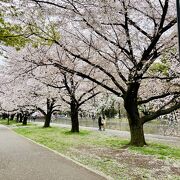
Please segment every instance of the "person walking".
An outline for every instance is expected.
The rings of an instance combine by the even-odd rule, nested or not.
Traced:
[[[106,120],[104,116],[102,120],[102,125],[103,131],[105,131],[106,125]]]
[[[102,129],[102,124],[103,126],[102,122],[102,118],[103,117],[99,116],[98,121],[99,130],[101,131]]]

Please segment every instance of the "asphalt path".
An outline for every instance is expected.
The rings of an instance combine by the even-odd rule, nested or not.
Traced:
[[[79,165],[68,159],[53,152],[48,149],[38,145],[23,137],[18,135],[6,127],[1,125],[0,126],[0,180],[103,180],[108,178],[102,176]]]

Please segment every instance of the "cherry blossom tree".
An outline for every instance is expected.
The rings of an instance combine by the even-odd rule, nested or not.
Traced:
[[[79,132],[79,125],[78,114],[81,107],[82,106],[88,101],[100,93],[101,92],[95,91],[96,87],[95,84],[93,87],[93,83],[84,81],[82,78],[75,77],[74,75],[70,74],[70,75],[65,72],[64,74],[63,72],[63,83],[65,87],[65,96],[61,96],[62,100],[67,103],[70,107],[71,113],[71,117],[72,127],[71,132]]]
[[[175,12],[175,2],[171,0],[160,0],[153,1],[147,0],[139,1],[135,0],[131,1],[127,0],[117,1],[106,0],[90,1],[60,1],[56,2],[52,1],[31,0],[36,4],[45,11],[52,8],[54,9],[55,21],[59,21],[60,26],[57,25],[61,34],[61,40],[49,38],[57,45],[61,52],[64,51],[64,56],[67,61],[79,63],[76,69],[73,68],[62,61],[54,59],[50,59],[51,64],[60,69],[80,76],[100,85],[124,100],[124,106],[127,112],[131,135],[130,145],[142,146],[146,144],[143,129],[143,124],[156,118],[179,108],[180,107],[179,96],[179,92],[172,89],[164,89],[158,92],[156,83],[154,86],[151,80],[157,79],[158,83],[166,87],[167,80],[172,81],[176,81],[179,85],[179,74],[172,75],[169,73],[170,78],[164,75],[159,76],[149,75],[148,70],[156,61],[161,59],[165,53],[167,57],[171,57],[172,53],[168,50],[172,48],[177,49],[177,37],[176,26],[177,20]],[[161,106],[152,109],[148,114],[140,115],[139,107],[145,104],[152,103],[158,99],[162,100]],[[146,88],[147,79],[151,83],[150,87],[153,88],[156,94],[150,93],[145,97],[141,94],[142,89],[148,91],[152,89]],[[99,76],[96,79],[92,72],[94,69]],[[174,61],[178,62],[175,51],[173,56]],[[88,68],[85,70],[81,67],[85,64]],[[107,80],[102,82],[102,78]]]
[[[58,92],[54,90],[55,89],[47,86],[48,85],[43,84],[38,81],[34,79],[30,79],[33,80],[29,85],[28,87],[30,90],[29,94],[33,101],[32,102],[30,105],[36,110],[40,111],[44,117],[45,119],[44,125],[43,127],[45,128],[50,127],[50,123],[52,118],[53,113],[61,111],[60,110],[61,105],[60,98]]]
[[[140,1],[134,0],[131,1],[127,0],[118,1],[104,0],[89,1],[85,0],[75,1],[71,0],[59,1],[30,0],[28,1],[22,1],[22,8],[26,9],[23,14],[23,22],[27,24],[29,29],[34,36],[44,40],[47,44],[56,46],[57,56],[45,59],[41,63],[44,65],[54,66],[58,69],[89,80],[101,86],[115,95],[123,99],[129,122],[131,136],[130,145],[141,146],[146,144],[144,136],[143,127],[145,123],[178,109],[180,106],[179,95],[180,97],[179,86],[179,77],[178,68],[174,68],[172,73],[168,68],[168,72],[164,74],[150,73],[151,67],[156,63],[163,60],[165,55],[168,60],[172,59],[179,67],[179,60],[177,57],[177,35],[176,26],[177,20],[175,12],[175,2],[172,0],[157,0],[153,1],[147,0]],[[146,113],[140,114],[143,105],[149,108],[150,104],[154,106]],[[46,27],[50,21],[50,30]],[[156,104],[157,100],[161,102],[158,106]],[[173,82],[173,87],[167,88]],[[60,31],[60,37],[56,30]],[[45,23],[40,22],[40,18]],[[33,12],[33,16],[29,16]]]
[[[54,57],[58,55],[50,52],[50,55],[47,51],[47,47],[44,48],[40,48],[40,52],[36,49],[32,51],[34,55],[32,56],[24,57],[24,60],[35,64],[36,65],[46,69],[45,73],[40,72],[42,73],[37,74],[32,72],[33,76],[42,83],[48,86],[57,90],[60,90],[56,93],[58,93],[61,100],[65,103],[63,106],[68,106],[70,110],[71,114],[71,121],[72,125],[71,132],[79,132],[79,124],[78,115],[80,108],[92,98],[99,94],[101,92],[97,90],[97,85],[90,81],[84,80],[84,79],[80,77],[57,68],[53,66],[48,66],[47,63],[51,57]]]
[[[27,105],[30,100],[28,98],[30,97],[25,97],[25,93],[26,94],[23,88],[22,88],[24,84],[21,80],[20,78],[19,81],[20,83],[11,80],[12,76],[4,77],[7,74],[3,74],[3,77],[1,77],[1,89],[3,93],[2,94],[0,102],[1,102],[1,111],[8,114],[8,119],[13,120],[16,113],[17,115],[17,121],[20,122],[22,122],[24,126],[25,125],[27,124],[27,119],[29,115],[29,114],[32,110],[33,109],[28,106]],[[20,121],[19,120],[18,118],[20,118]]]
[[[11,50],[9,54],[5,64],[4,63],[5,70],[2,75],[3,75],[2,81],[6,88],[3,92],[5,92],[2,101],[5,105],[4,104],[4,109],[8,110],[11,106],[15,109],[20,111],[20,117],[23,117],[23,124],[27,124],[27,117],[30,112],[37,110],[41,112],[44,115],[45,119],[44,127],[50,127],[51,118],[53,113],[59,110],[60,103],[57,91],[40,82],[38,78],[34,79],[34,73],[38,77],[39,74],[43,74],[47,76],[46,72],[44,67],[39,67],[28,62],[23,60],[21,53],[24,52],[23,54],[27,53],[26,48],[20,52],[13,51],[13,49],[9,49]],[[8,78],[5,79],[6,75]]]

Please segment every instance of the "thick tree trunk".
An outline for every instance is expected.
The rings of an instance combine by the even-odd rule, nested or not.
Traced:
[[[137,95],[139,87],[139,84],[137,83],[133,83],[135,84],[130,84],[130,86],[128,88],[127,93],[124,99],[124,106],[126,110],[128,118],[130,130],[131,139],[129,144],[135,146],[142,146],[146,145],[143,128],[143,122],[141,122],[141,121],[138,109],[137,100]]]
[[[45,122],[43,127],[45,128],[50,127],[50,124],[52,115],[55,102],[55,101],[52,97],[52,99],[47,98],[47,112],[46,112],[43,110],[39,108],[37,109],[41,111],[39,112],[42,112],[44,114],[45,118]]]
[[[43,127],[45,128],[50,127],[51,117],[51,113],[47,113],[49,114],[46,114],[45,118],[45,122]]]
[[[71,121],[72,125],[71,132],[79,132],[79,126],[78,113],[78,109],[77,105],[73,102],[71,102]]]
[[[144,135],[143,126],[142,124],[131,124],[130,122],[129,127],[130,125],[130,131],[131,139],[129,144],[135,146],[142,146],[146,145],[145,139]]]

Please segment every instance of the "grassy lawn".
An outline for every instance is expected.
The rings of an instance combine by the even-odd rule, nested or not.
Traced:
[[[5,119],[0,119],[0,124],[4,125],[13,126],[23,126],[22,123],[18,123],[14,120],[9,120],[9,124],[7,119],[3,120]],[[34,124],[28,122],[27,125],[28,126],[34,126]]]
[[[9,124],[8,124],[8,120],[6,119],[0,119],[0,124],[6,125],[12,125],[19,124],[15,121],[9,120]]]
[[[65,128],[60,128],[56,127],[46,128],[36,127],[22,128],[20,127],[13,130],[17,131],[16,132],[29,138],[35,141],[59,152],[77,161],[94,169],[101,171],[115,179],[156,179],[158,174],[158,179],[178,179],[178,175],[180,174],[180,148],[175,148],[161,144],[156,144],[152,143],[148,146],[141,148],[134,147],[130,147],[126,146],[129,140],[121,139],[118,137],[112,137],[107,135],[102,132],[96,131],[98,132],[82,130],[79,134],[73,134]]]

